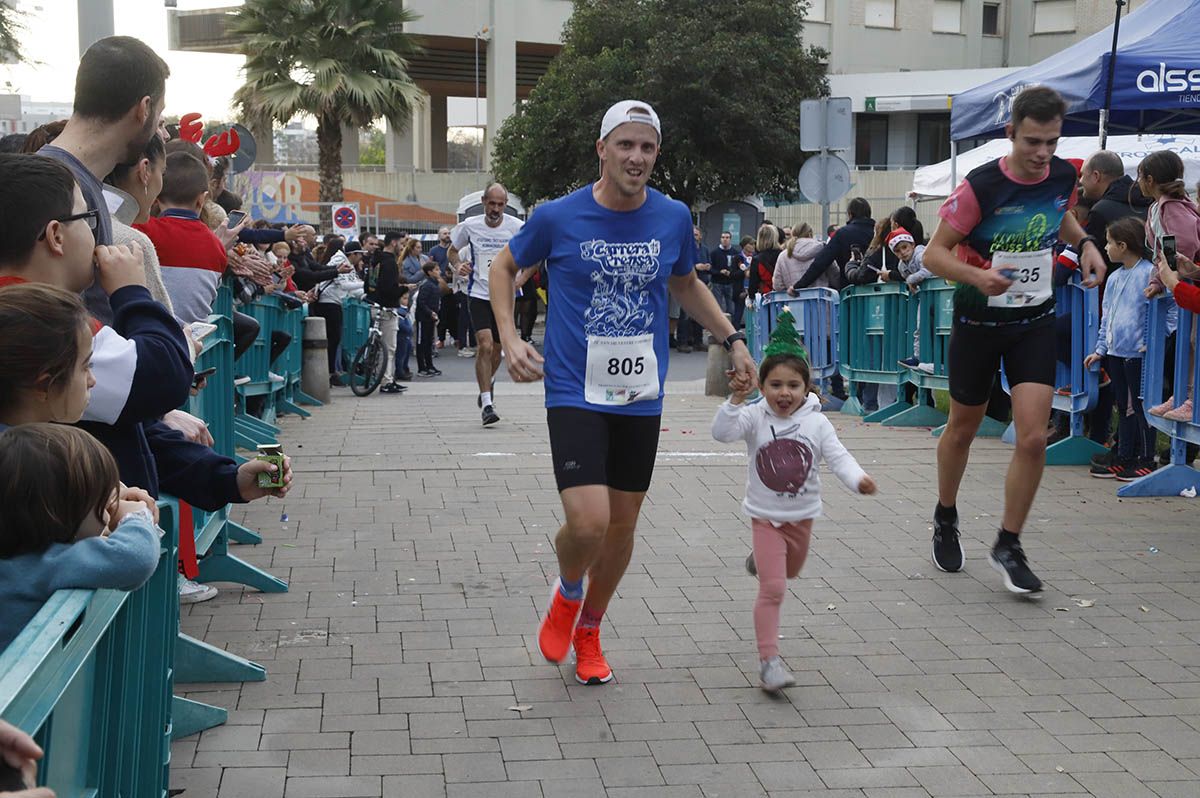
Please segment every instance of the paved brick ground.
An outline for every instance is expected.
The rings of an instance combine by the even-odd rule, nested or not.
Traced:
[[[402,397],[342,395],[307,421],[286,420],[284,437],[301,481],[286,502],[272,500],[237,515],[264,533],[264,544],[237,552],[292,583],[288,594],[266,595],[225,585],[218,599],[186,610],[185,631],[266,665],[266,683],[188,685],[188,695],[230,708],[229,723],[173,746],[173,781],[190,798],[466,796],[769,796],[848,798],[991,795],[1200,796],[1200,505],[1184,499],[1125,501],[1078,469],[1050,469],[1032,515],[1025,549],[1049,589],[1039,602],[1010,597],[982,557],[994,533],[1008,452],[998,441],[977,444],[960,504],[968,559],[964,574],[940,574],[927,559],[935,457],[927,430],[884,430],[833,416],[845,443],[882,485],[877,498],[854,497],[831,480],[808,564],[784,605],[781,650],[800,683],[778,699],[758,691],[751,611],[757,583],[741,571],[750,535],[739,510],[745,451],[712,442],[708,429],[716,401],[699,395],[695,383],[676,385],[663,417],[661,453],[632,564],[602,631],[616,682],[592,688],[575,685],[570,668],[547,665],[534,653],[533,632],[556,566],[550,542],[560,522],[539,395],[500,383],[501,425],[481,430],[471,387],[449,382],[417,385]]]

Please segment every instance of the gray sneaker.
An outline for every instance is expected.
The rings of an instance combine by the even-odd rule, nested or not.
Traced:
[[[761,686],[764,691],[775,692],[785,687],[795,686],[796,681],[792,674],[788,672],[778,655],[760,663],[760,670]]]

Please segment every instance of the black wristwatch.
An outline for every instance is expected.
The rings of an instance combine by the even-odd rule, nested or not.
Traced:
[[[733,345],[739,341],[746,342],[746,335],[740,331],[735,331],[722,342],[723,347],[728,351],[732,351]]]
[[[1086,235],[1079,240],[1077,247],[1078,254],[1082,255],[1083,251],[1083,247],[1085,243],[1090,243],[1096,247],[1099,252],[1103,253],[1103,249],[1095,236]]]

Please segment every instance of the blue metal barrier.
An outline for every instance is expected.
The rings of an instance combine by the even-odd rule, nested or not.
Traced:
[[[1086,357],[1096,351],[1100,319],[1099,288],[1084,288],[1080,273],[1074,271],[1066,284],[1055,288],[1056,314],[1057,319],[1070,319],[1070,351],[1057,353],[1060,357],[1056,362],[1055,392],[1052,408],[1069,416],[1069,436],[1048,446],[1046,452],[1046,465],[1088,465],[1092,456],[1105,452],[1105,447],[1083,435],[1085,416],[1096,407],[1098,399],[1100,365],[1087,369],[1083,364]],[[1009,424],[1003,435],[1004,442],[1013,445],[1016,439],[1015,422]],[[1005,391],[1012,393],[1006,375],[1002,373],[1002,385]],[[1068,363],[1060,359],[1065,353]]]
[[[1193,413],[1190,421],[1173,421],[1147,413],[1147,419],[1153,428],[1166,434],[1171,440],[1171,463],[1142,478],[1121,487],[1116,494],[1121,497],[1178,496],[1185,490],[1200,491],[1200,471],[1186,464],[1186,444],[1200,444],[1200,392],[1200,347],[1191,343],[1200,322],[1195,314],[1179,307],[1176,337],[1174,396],[1181,401],[1186,396],[1193,396]],[[1150,301],[1147,323],[1147,350],[1143,365],[1143,405],[1148,408],[1156,404],[1163,395],[1168,312],[1174,303],[1168,296]]]
[[[239,370],[251,379],[248,383],[238,386],[239,411],[235,418],[235,439],[238,446],[254,450],[259,444],[278,443],[279,428],[274,425],[276,410],[276,394],[283,390],[284,382],[272,382],[270,378],[270,348],[271,334],[279,321],[280,301],[277,297],[266,295],[243,308],[244,312],[254,317],[260,326],[259,333],[252,345],[239,360]],[[247,411],[248,402],[256,397],[261,397],[261,415],[253,415]]]
[[[955,285],[940,278],[930,278],[923,281],[909,300],[909,330],[918,337],[919,361],[924,364],[932,364],[933,372],[929,373],[915,369],[906,369],[907,381],[917,388],[917,403],[883,420],[883,424],[891,426],[921,426],[940,427],[947,421],[946,414],[930,406],[932,390],[949,391],[948,364],[948,353],[954,318],[954,299]],[[904,360],[913,355],[910,348],[904,355]],[[899,284],[908,292],[908,285]]]
[[[280,372],[285,378],[284,389],[277,398],[277,413],[292,413],[308,418],[311,414],[299,405],[322,406],[321,402],[305,393],[301,390],[303,358],[303,336],[304,320],[308,315],[308,305],[292,309],[281,309],[280,323],[283,330],[292,337],[287,348],[279,359]]]
[[[34,736],[46,753],[39,765],[38,784],[51,787],[58,796],[151,796],[165,798],[169,782],[170,742],[173,729],[172,671],[178,616],[175,525],[170,507],[160,504],[164,535],[159,565],[148,582],[132,594],[113,590],[65,590],[56,592],[0,656],[0,718]]]
[[[874,283],[866,285],[852,286],[842,290],[839,316],[841,373],[846,379],[849,398],[842,407],[842,412],[862,416],[864,411],[856,396],[856,384],[890,385],[898,388],[908,381],[908,372],[897,362],[912,355],[909,302],[907,287],[896,283]],[[910,407],[907,403],[899,400],[865,416],[864,422],[882,421]]]
[[[783,292],[774,292],[756,298],[753,307],[748,310],[747,317],[753,316],[754,336],[750,353],[760,363],[781,310],[788,308],[795,320],[795,327],[807,351],[813,381],[827,381],[838,369],[839,314],[840,298],[837,291],[827,288],[800,289],[795,297]]]
[[[242,584],[266,592],[287,592],[287,583],[230,553],[230,542],[259,544],[262,539],[258,533],[229,520],[227,507],[210,514],[193,508],[195,545],[199,564],[199,582],[220,581]],[[219,328],[206,339],[196,362],[196,370],[217,367],[206,386],[190,403],[189,410],[205,421],[214,439],[213,450],[230,457],[236,457],[237,424],[234,415],[235,400],[233,354],[232,317],[214,316],[208,320]],[[176,654],[176,679],[181,682],[260,681],[267,677],[262,666],[179,633]],[[224,722],[225,710],[196,702],[186,702],[177,708],[176,737],[186,736]]]
[[[370,305],[364,301],[359,299],[348,298],[343,300],[343,328],[341,344],[343,371],[349,371],[355,355],[361,346],[366,343],[371,326]]]

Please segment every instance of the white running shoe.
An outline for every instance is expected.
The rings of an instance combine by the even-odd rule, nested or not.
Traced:
[[[475,355],[475,351],[469,347],[465,347],[458,351],[457,356],[463,358],[473,358]]]
[[[181,604],[190,604],[203,602],[215,598],[218,593],[218,589],[212,586],[181,578],[179,582],[179,599]]]
[[[761,686],[764,691],[774,692],[786,687],[794,686],[796,682],[794,677],[785,667],[780,657],[776,656],[761,662],[760,669]]]

